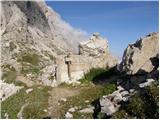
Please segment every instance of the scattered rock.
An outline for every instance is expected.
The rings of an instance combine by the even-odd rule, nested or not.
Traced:
[[[22,86],[15,86],[12,82],[12,84],[5,83],[4,81],[0,80],[0,99],[3,101],[14,94],[17,94],[15,93],[20,92],[18,91],[24,87]]]
[[[86,99],[85,103],[89,103],[91,101],[87,100]]]
[[[129,92],[131,93],[135,92],[135,89],[130,89]]]
[[[65,118],[68,119],[72,119],[73,117],[73,115],[69,112],[68,111],[65,115]]]
[[[81,113],[93,113],[94,111],[94,107],[87,107],[89,108],[85,108],[79,111]]]
[[[73,107],[76,109],[74,110],[78,110],[78,107],[77,106]]]
[[[6,113],[4,115],[5,119],[8,119],[9,115],[10,114]]]
[[[48,110],[46,109],[42,110],[47,113]]]
[[[111,115],[118,110],[117,106],[114,105],[113,102],[112,102],[106,97],[104,97],[100,99],[101,111],[102,113],[106,113],[107,115]]]
[[[26,92],[27,94],[33,91],[33,88],[30,88],[26,90]]]
[[[151,85],[153,81],[154,82],[156,80],[153,79],[147,79],[147,81],[143,83],[139,84],[140,89],[141,88]]]
[[[66,98],[62,98],[59,100],[66,102],[68,100]]]
[[[71,112],[75,112],[75,106],[74,108],[71,108],[67,111]]]
[[[25,103],[21,108],[17,115],[18,120],[19,119],[23,119],[23,111],[26,106],[28,106],[28,103]]]

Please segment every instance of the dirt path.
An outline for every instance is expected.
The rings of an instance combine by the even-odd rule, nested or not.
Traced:
[[[62,99],[67,99],[69,97],[74,96],[80,93],[80,88],[76,88],[64,87],[56,87],[58,88],[53,88],[50,92],[51,95],[49,99],[49,109],[48,107],[49,111],[49,116],[52,118],[58,118],[59,116],[58,110],[60,109],[59,102],[60,101],[62,101]]]

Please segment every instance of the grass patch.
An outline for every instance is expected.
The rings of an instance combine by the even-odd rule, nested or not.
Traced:
[[[117,73],[114,67],[109,69],[99,68],[92,68],[89,72],[85,74],[83,78],[81,79],[80,80],[81,83],[87,84],[92,82],[93,83],[97,83],[101,81],[106,80],[106,78],[110,78],[112,76],[117,74]]]
[[[48,91],[49,89],[48,87],[40,86],[34,86],[32,92],[28,94],[25,92],[26,88],[25,88],[21,90],[16,94],[10,97],[4,101],[2,103],[1,108],[2,114],[2,118],[4,118],[4,114],[7,113],[9,114],[9,118],[12,119],[16,119],[17,117],[17,115],[23,104],[24,105],[25,103],[29,103],[29,105],[25,107],[23,112],[23,116],[25,119],[30,118],[42,118],[47,116],[47,114],[42,110],[47,109],[48,105],[48,101],[49,95]]]
[[[5,82],[10,83],[15,83],[17,73],[14,67],[11,66],[7,64],[8,65],[3,65],[2,68],[3,73],[2,74],[2,80],[5,80]]]
[[[158,119],[159,117],[159,88],[157,84],[152,84],[152,85],[145,88],[139,91],[139,92],[132,96],[131,100],[129,102],[122,105],[120,110],[115,113],[114,113],[112,117],[117,119],[126,118],[135,118],[135,117],[139,119]]]
[[[96,79],[93,79],[97,76],[104,74],[106,71],[105,69],[101,68],[95,68],[91,69],[88,73],[87,72],[81,80],[80,78],[81,83],[89,83],[94,81]]]
[[[22,64],[24,65],[21,67],[23,67],[21,71],[22,74],[26,75],[27,74],[31,74],[35,76],[38,76],[40,73],[40,67],[26,64]]]
[[[9,118],[16,119],[17,117],[17,115],[19,111],[20,110],[22,105],[24,104],[26,99],[27,99],[27,94],[25,93],[25,89],[22,89],[21,91],[16,94],[10,97],[4,101],[2,102],[1,107],[1,112],[2,116],[1,114],[2,119],[4,119],[4,114],[7,113],[9,114]]]
[[[94,100],[99,98],[103,95],[102,92],[102,86],[91,86],[91,85],[86,87],[80,88],[82,89],[80,93],[80,94],[77,95],[72,97],[69,97],[65,103],[66,104],[62,103],[61,104],[61,109],[59,111],[59,116],[62,116],[59,118],[64,118],[65,113],[67,112],[69,108],[77,106],[78,107],[80,107],[78,111],[77,109],[77,111],[73,113],[73,118],[76,119],[92,118],[93,118],[93,114],[92,116],[93,113],[86,113],[88,114],[78,112],[79,110],[87,107],[87,105],[91,105]],[[87,100],[90,102],[88,103],[84,102]]]
[[[23,63],[24,62],[29,63],[35,66],[38,66],[40,61],[39,56],[38,55],[33,53],[34,54],[26,53],[21,53],[20,56],[19,56],[17,61]]]
[[[103,90],[103,94],[106,95],[113,93],[115,90],[116,92],[117,85],[114,83],[109,83],[105,85],[104,84]]]

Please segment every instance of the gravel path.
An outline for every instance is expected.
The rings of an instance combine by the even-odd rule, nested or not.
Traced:
[[[59,102],[59,101],[63,101],[67,100],[68,97],[74,96],[80,93],[80,89],[78,88],[61,87],[60,87],[56,87],[58,88],[53,88],[50,92],[51,95],[49,99],[49,109],[48,107],[49,112],[48,113],[51,118],[58,118],[59,116],[58,110],[60,109]]]

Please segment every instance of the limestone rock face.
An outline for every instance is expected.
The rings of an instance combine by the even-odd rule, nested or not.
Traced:
[[[158,62],[157,62],[159,58],[159,37],[158,33],[152,33],[143,38],[140,38],[136,43],[128,45],[128,46],[125,51],[123,56],[122,61],[120,64],[119,69],[121,72],[125,72],[125,73],[130,75],[137,74],[142,74],[147,72],[148,73],[152,71],[153,69],[157,69],[154,67],[158,67]]]
[[[13,54],[21,52],[21,51],[30,50],[30,52],[34,51],[38,54],[50,59],[47,55],[48,54],[52,54],[54,57],[55,55],[64,53],[68,51],[73,52],[77,52],[78,48],[78,45],[80,41],[84,40],[84,34],[78,30],[77,30],[73,28],[67,23],[61,19],[60,15],[53,10],[44,3],[46,2],[40,1],[5,1],[1,2],[2,7],[1,16],[1,26],[2,48],[2,53],[5,52],[5,55],[2,54],[2,62],[4,62],[10,60],[13,56]]]
[[[99,36],[99,33],[95,33],[91,36],[90,40],[81,42],[80,43],[79,50],[80,48],[80,54],[84,55],[93,56],[101,56],[99,55],[107,53],[109,52],[108,45],[108,41],[105,39]]]
[[[40,76],[41,69],[45,68],[47,69],[42,70],[42,82],[46,84],[51,84],[47,77],[49,76],[48,74],[53,71],[48,67],[55,64],[56,57],[61,54],[65,54],[69,51],[72,53],[78,53],[78,46],[80,41],[85,40],[85,33],[78,30],[74,28],[67,23],[63,20],[62,20],[60,15],[53,10],[43,1],[0,1],[1,7],[1,24],[0,28],[1,42],[1,56],[1,65],[8,65],[13,66],[16,70],[17,74],[23,74],[25,75],[30,74],[34,77]],[[36,68],[36,74],[33,72]],[[4,72],[3,68],[1,72]]]

